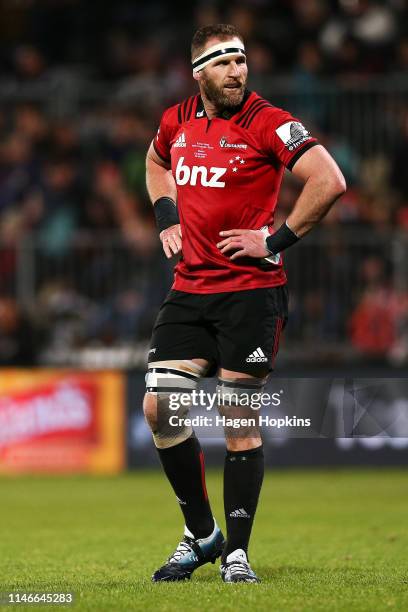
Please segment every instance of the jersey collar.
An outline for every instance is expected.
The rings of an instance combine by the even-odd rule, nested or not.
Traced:
[[[242,110],[242,109],[252,92],[246,88],[243,99],[240,105],[233,109],[226,109],[216,117],[223,119],[228,120],[230,119]],[[201,95],[199,95],[195,113],[195,119],[203,118],[207,118],[203,102]]]

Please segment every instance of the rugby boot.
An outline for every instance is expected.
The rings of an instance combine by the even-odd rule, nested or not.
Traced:
[[[220,570],[222,580],[227,583],[237,583],[241,582],[252,583],[259,583],[260,581],[250,566],[245,551],[241,549],[237,549],[228,555],[225,563],[221,565]]]
[[[214,518],[214,527],[213,531],[207,538],[195,539],[193,534],[185,527],[183,540],[179,543],[176,549],[164,565],[157,570],[152,576],[152,582],[171,581],[178,581],[189,580],[193,572],[199,567],[209,562],[214,563],[219,556],[220,558],[225,542],[224,537]]]

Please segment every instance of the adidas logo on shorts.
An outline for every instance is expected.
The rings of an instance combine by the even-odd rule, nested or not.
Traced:
[[[257,348],[257,349],[246,358],[246,362],[251,363],[263,362],[267,362],[268,360],[264,353],[260,347]]]
[[[229,516],[233,518],[250,518],[250,516],[246,511],[244,508],[241,508],[231,512]]]
[[[186,147],[186,142],[185,135],[183,132],[176,140],[173,146],[176,147]]]

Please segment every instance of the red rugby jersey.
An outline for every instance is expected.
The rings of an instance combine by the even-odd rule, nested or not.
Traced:
[[[277,265],[253,258],[242,258],[232,261],[217,248],[216,244],[221,240],[219,231],[233,229],[255,229],[273,225],[274,212],[285,167],[291,169],[300,156],[317,142],[296,118],[289,113],[274,106],[254,92],[247,91],[239,110],[233,114],[225,112],[223,116],[208,120],[200,95],[193,96],[166,110],[163,114],[158,132],[153,142],[155,150],[162,159],[171,164],[172,173],[177,185],[177,204],[182,232],[182,256],[175,269],[174,289],[192,293],[215,293],[281,285],[287,282],[281,259]]]

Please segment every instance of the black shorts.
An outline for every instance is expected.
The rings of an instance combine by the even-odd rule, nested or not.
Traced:
[[[219,367],[259,377],[272,370],[279,345],[280,334],[286,323],[288,312],[288,295],[286,285],[282,286],[212,294],[193,294],[172,289],[161,307],[154,326],[149,354],[149,362],[169,360],[203,358],[211,363],[207,376],[213,375]]]

